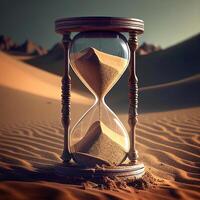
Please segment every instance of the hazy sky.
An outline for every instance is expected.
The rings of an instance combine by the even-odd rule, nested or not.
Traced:
[[[21,43],[26,39],[30,39],[42,45],[47,48],[50,48],[53,44],[62,38],[54,32],[54,19],[61,17],[90,16],[106,16],[127,17],[131,17],[143,19],[145,23],[145,33],[140,39],[140,41],[146,41],[152,43],[159,44],[163,47],[167,47],[183,40],[200,32],[200,0],[0,0],[0,34],[10,35],[16,42]]]

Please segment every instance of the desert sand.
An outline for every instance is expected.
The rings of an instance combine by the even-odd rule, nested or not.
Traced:
[[[0,77],[0,85],[6,87],[13,89],[15,89],[40,96],[47,97],[53,99],[60,100],[61,92],[60,86],[61,84],[61,77],[52,74],[36,68],[32,66],[19,61],[12,58],[4,53],[0,52],[0,63],[1,61],[0,70],[1,70]],[[73,99],[80,99],[83,104],[88,103],[89,105],[88,98],[83,97],[85,96],[72,92],[72,96],[76,97]]]
[[[0,131],[0,199],[71,199],[75,200],[96,199],[134,200],[141,199],[182,199],[188,200],[200,198],[200,175],[200,130],[199,126],[200,122],[200,107],[189,107],[181,109],[174,109],[170,111],[157,112],[139,115],[139,121],[137,127],[137,147],[140,156],[140,160],[144,162],[146,169],[155,177],[160,179],[159,184],[145,190],[138,190],[136,189],[112,191],[114,190],[101,190],[89,187],[87,184],[79,185],[70,184],[64,179],[55,173],[56,167],[62,162],[60,158],[63,146],[63,130],[60,119],[60,77],[55,76],[26,64],[2,53],[1,52],[0,57],[1,76],[0,74],[0,94],[1,98],[0,103],[1,108]],[[79,107],[78,111],[74,108],[74,116],[72,119],[72,124],[80,117],[80,113],[85,112],[94,100],[89,97],[73,92],[73,97],[72,108]],[[125,111],[117,114],[128,129],[127,120],[127,115]]]

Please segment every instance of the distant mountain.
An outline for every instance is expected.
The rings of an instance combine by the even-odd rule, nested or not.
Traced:
[[[157,46],[153,44],[149,44],[145,42],[137,49],[137,52],[136,50],[137,55],[147,55],[156,51],[162,50],[161,49],[161,47],[159,46]]]
[[[50,57],[55,60],[65,59],[64,58],[63,46],[62,43],[57,43],[49,50],[47,58],[48,57],[49,58]]]
[[[29,54],[34,55],[45,55],[47,52],[47,50],[46,50],[40,46],[29,40],[26,40],[24,43],[16,48],[16,51],[25,53],[31,55]]]
[[[62,75],[64,71],[64,68],[60,66],[64,66],[64,55],[62,43],[57,43],[49,50],[48,54],[41,57],[34,58],[27,61],[30,64],[34,65],[38,67],[42,67],[45,70],[54,73],[58,75]],[[137,54],[140,55],[146,55],[151,53],[157,51],[161,50],[161,48],[162,47],[153,45],[154,44],[143,43],[137,50]],[[55,64],[58,64],[56,68],[54,68]]]
[[[185,108],[194,107],[200,106],[200,95],[199,91],[200,85],[200,74],[197,74],[177,81],[173,81],[168,83],[151,86],[144,87],[139,89],[139,105],[138,110],[140,113],[153,112],[159,112],[169,110]],[[117,112],[122,111],[128,111],[128,99],[127,90],[121,88],[127,87],[122,85],[118,85],[118,90],[115,89],[108,95],[107,100],[108,104],[113,110]],[[120,96],[118,91],[125,91],[127,92],[120,92]]]
[[[26,40],[23,44],[19,45],[14,42],[13,41],[10,37],[2,35],[0,37],[0,50],[5,51],[11,53],[20,53],[30,55],[43,55],[47,54],[47,50],[46,50],[42,47],[29,40]]]
[[[48,54],[34,58],[31,59],[26,61],[28,63],[44,70],[61,76],[64,72],[64,53],[62,43],[56,43],[48,52]]]
[[[139,79],[139,83],[140,87],[152,85],[161,84],[185,78],[200,73],[200,34],[186,40],[166,49],[160,51],[156,51],[150,54],[143,56],[138,56],[136,61],[137,65],[137,72]]]
[[[0,35],[0,50],[4,51],[8,51],[13,50],[17,47],[17,44],[13,42],[12,38],[8,37],[9,36]]]

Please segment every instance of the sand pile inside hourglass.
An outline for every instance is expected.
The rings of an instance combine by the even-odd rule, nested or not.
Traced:
[[[75,72],[85,85],[99,98],[103,97],[109,90],[122,74],[124,70],[127,65],[128,60],[123,58],[102,52],[94,48],[90,47],[80,52],[71,54],[70,57],[70,63],[72,66]]]
[[[95,166],[95,164],[99,164],[100,165],[104,164],[109,165],[116,164],[116,165],[121,163],[121,161],[125,158],[126,154],[125,148],[124,148],[123,144],[125,144],[125,138],[108,128],[103,122],[99,121],[95,121],[90,127],[87,132],[86,134],[79,142],[74,145],[74,149],[76,149],[76,152],[74,154],[75,159],[80,163],[82,163],[86,165]]]
[[[70,57],[70,62],[73,69],[78,76],[82,81],[99,99],[104,97],[114,84],[117,81],[124,71],[128,61],[126,59],[116,56],[102,52],[94,48],[88,48],[80,52],[71,54]],[[104,164],[108,165],[115,164],[120,164],[126,155],[126,151],[124,150],[125,138],[120,135],[109,128],[99,119],[92,124],[87,131],[82,139],[72,147],[74,150],[73,156],[77,162],[83,164],[87,165]]]

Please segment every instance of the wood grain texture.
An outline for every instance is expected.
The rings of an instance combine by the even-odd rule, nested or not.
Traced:
[[[65,71],[62,80],[62,122],[64,129],[64,144],[63,153],[61,157],[62,158],[64,162],[69,162],[71,158],[69,144],[69,135],[70,117],[70,106],[71,88],[71,78],[69,74],[69,46],[71,41],[69,33],[63,35],[63,41],[62,39],[64,49],[65,65]]]
[[[124,32],[128,32],[133,31],[138,33],[136,34],[142,34],[144,30],[144,23],[142,20],[133,18],[129,18],[109,17],[105,17],[101,16],[103,17],[81,17],[65,18],[59,19],[55,21],[55,29],[57,33],[63,34],[66,32],[72,32],[93,31],[111,31]]]
[[[135,148],[135,130],[137,121],[137,117],[138,113],[137,114],[138,102],[138,80],[136,75],[135,56],[135,51],[138,45],[136,33],[131,33],[133,32],[129,33],[129,41],[128,41],[130,49],[131,56],[129,65],[129,69],[130,73],[128,82],[129,90],[129,112],[128,121],[130,129],[129,135],[130,139],[130,150],[128,156],[131,162],[135,163],[137,160],[138,156],[137,152]]]

